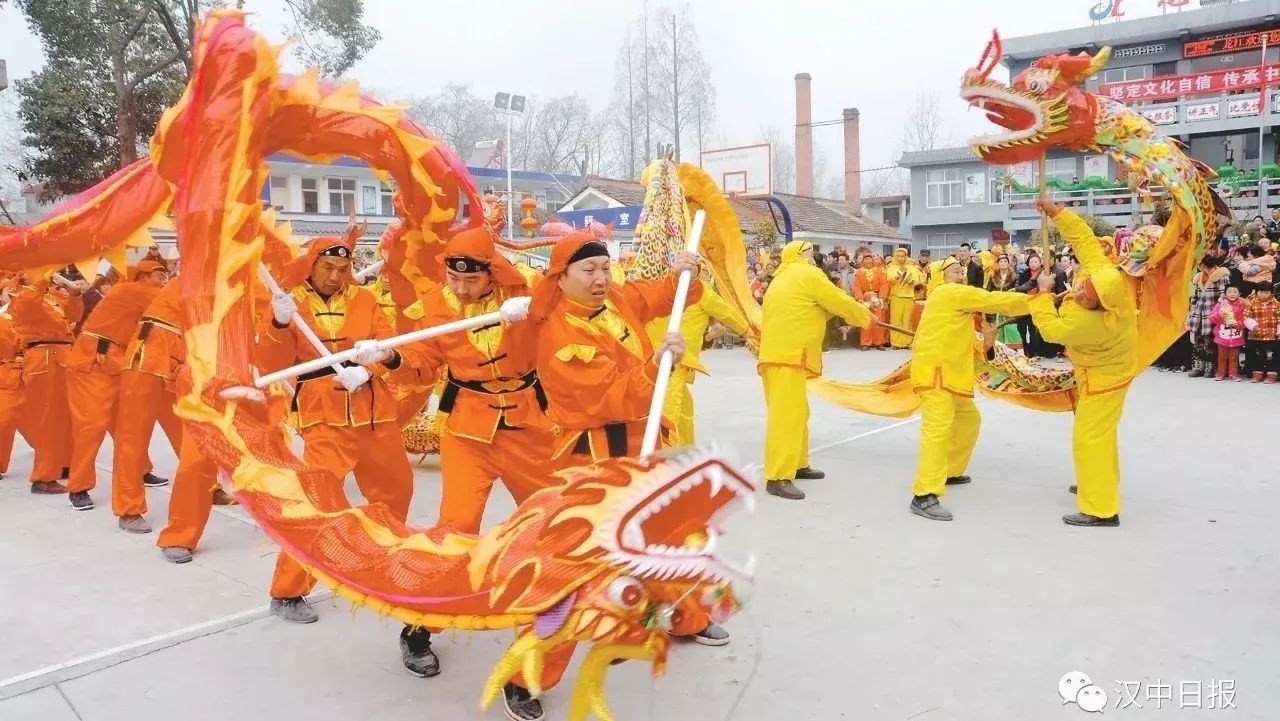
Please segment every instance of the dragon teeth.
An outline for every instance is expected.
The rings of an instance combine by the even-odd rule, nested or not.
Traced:
[[[623,536],[623,541],[628,547],[638,549],[644,548],[644,536],[638,520],[629,523],[625,526]]]

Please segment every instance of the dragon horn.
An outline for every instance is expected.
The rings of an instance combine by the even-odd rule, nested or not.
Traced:
[[[985,79],[989,76],[991,72],[999,62],[1003,54],[1002,45],[997,30],[993,29],[991,39],[986,46],[977,66],[975,70],[977,77]]]
[[[1111,56],[1112,50],[1110,46],[1103,46],[1093,57],[1083,73],[1082,78],[1087,78],[1092,76],[1102,69],[1104,65],[1108,62]]]

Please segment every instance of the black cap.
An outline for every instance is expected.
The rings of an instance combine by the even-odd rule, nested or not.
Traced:
[[[448,269],[461,273],[475,273],[489,270],[489,263],[466,256],[450,256],[445,259],[445,264]]]

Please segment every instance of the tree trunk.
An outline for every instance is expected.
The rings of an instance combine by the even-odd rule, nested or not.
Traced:
[[[680,142],[681,138],[679,100],[679,47],[677,43],[677,21],[674,11],[671,15],[672,61],[672,90],[674,158],[677,163],[680,159]]]
[[[116,97],[116,109],[117,141],[121,168],[131,164],[137,160],[137,133],[131,93],[125,80],[125,61],[122,53],[117,53],[112,56],[112,76]]]

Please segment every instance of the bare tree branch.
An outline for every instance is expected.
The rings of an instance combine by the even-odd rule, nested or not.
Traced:
[[[179,61],[184,55],[184,51],[180,48],[176,48],[170,55],[158,61],[149,68],[141,72],[126,84],[125,88],[127,93],[132,93],[141,83]]]
[[[180,58],[189,76],[192,68],[191,54],[186,42],[177,29],[177,23],[164,0],[153,0],[153,6],[161,23],[180,54]]]

